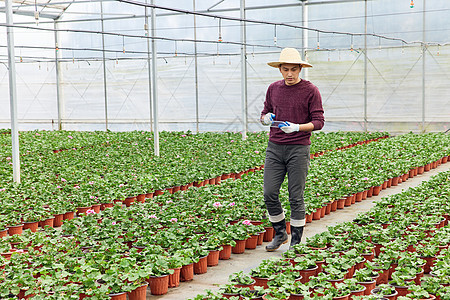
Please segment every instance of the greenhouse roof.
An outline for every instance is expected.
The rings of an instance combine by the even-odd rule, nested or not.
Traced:
[[[44,0],[12,0],[13,5],[12,6],[14,14],[37,17],[36,11],[39,13],[38,17],[42,18],[57,20],[64,12],[74,1],[68,1],[64,2],[60,1]],[[1,7],[1,12],[5,11],[5,6]],[[5,0],[0,0],[0,2],[5,3]]]

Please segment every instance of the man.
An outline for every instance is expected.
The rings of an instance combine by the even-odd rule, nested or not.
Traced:
[[[269,140],[267,148],[264,169],[264,200],[269,214],[269,218],[275,231],[275,236],[271,243],[265,247],[267,251],[274,251],[288,241],[284,212],[279,197],[279,191],[286,174],[288,175],[288,188],[291,211],[291,239],[290,250],[295,245],[300,243],[305,223],[305,208],[303,196],[310,157],[310,141],[311,131],[323,129],[324,120],[321,96],[317,87],[310,82],[299,77],[302,67],[312,67],[312,65],[302,60],[298,51],[292,48],[286,48],[281,51],[279,61],[267,63],[272,67],[278,68],[283,76],[283,80],[272,83],[267,90],[264,108],[261,113],[261,122],[265,125],[271,125]]]

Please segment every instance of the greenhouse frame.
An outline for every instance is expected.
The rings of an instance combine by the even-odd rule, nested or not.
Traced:
[[[450,101],[446,95],[450,94],[450,2],[442,0],[163,0],[0,0],[0,204],[0,298],[39,300],[149,300],[153,299],[226,300],[369,300],[383,298],[399,300],[450,299]],[[295,60],[281,60],[287,49]]]

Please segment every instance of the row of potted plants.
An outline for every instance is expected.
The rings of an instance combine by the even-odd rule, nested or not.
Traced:
[[[266,299],[304,299],[296,297],[299,293],[306,299],[342,299],[345,295],[355,299],[371,299],[369,294],[396,299],[450,299],[449,264],[450,227],[448,226],[450,207],[449,199],[450,183],[450,172],[443,172],[420,186],[382,200],[367,214],[361,214],[352,222],[346,222],[330,227],[328,231],[307,239],[305,244],[297,245],[294,250],[283,253],[283,257],[264,261],[247,275],[256,281],[252,284],[266,288]],[[222,299],[235,288],[234,293],[239,295],[239,290],[233,281],[217,292],[208,291],[206,295],[199,295],[194,299]],[[351,281],[366,288],[348,288],[338,284]],[[286,280],[284,273],[285,269],[299,271],[295,275]],[[378,215],[383,215],[390,210],[388,223],[377,218]],[[359,298],[357,292],[366,295]],[[424,278],[424,273],[432,275]],[[282,278],[282,285],[277,283]]]
[[[19,139],[21,152],[25,155],[42,154],[44,155],[69,150],[73,150],[91,147],[105,146],[112,143],[116,143],[131,144],[137,141],[153,140],[153,133],[140,131],[122,132],[100,131],[86,132],[88,131],[56,131],[34,130],[34,131],[19,132]],[[338,131],[334,132],[313,132],[311,139],[313,143],[311,153],[317,153],[324,152],[353,144],[371,141],[388,136],[387,132],[345,132]],[[0,157],[11,156],[11,138],[8,134],[0,135],[0,142],[2,146],[0,149]],[[174,142],[170,137],[174,136],[193,134],[189,131],[185,132],[164,132],[159,133],[162,141],[161,147]],[[223,133],[200,133],[194,135],[200,137],[212,134],[220,137]],[[239,133],[230,133],[240,139]],[[152,147],[151,143],[147,146]]]
[[[234,174],[263,165],[267,133],[251,133],[246,141],[242,141],[240,134],[234,133],[215,134],[211,133],[197,134],[179,132],[161,133],[161,137],[164,141],[161,151],[161,157],[153,156],[151,133],[143,132],[120,133],[102,132],[87,133],[67,132],[37,132],[21,133],[24,140],[23,144],[36,147],[25,151],[26,155],[22,159],[22,182],[19,186],[12,183],[12,166],[10,150],[6,145],[0,148],[3,154],[0,164],[4,171],[0,173],[0,199],[7,205],[2,211],[3,218],[0,222],[11,226],[26,222],[44,221],[68,212],[72,212],[78,207],[87,207],[119,199],[124,201],[128,196],[147,195],[171,187],[183,189],[190,185],[214,178],[216,181]],[[331,134],[329,139],[324,135],[318,135],[316,142],[321,149],[333,149],[343,144],[337,138],[346,134]],[[59,145],[60,139],[69,141],[67,145],[76,146],[85,145],[75,150],[54,154],[52,150],[45,147]],[[358,134],[361,140],[383,136],[380,132],[371,134]],[[351,135],[355,141],[358,137],[355,133]]]

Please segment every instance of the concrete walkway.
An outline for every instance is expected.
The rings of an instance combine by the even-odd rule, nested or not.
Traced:
[[[150,295],[150,289],[147,290],[147,299],[177,300],[194,298],[197,295],[203,293],[207,289],[216,290],[218,285],[227,283],[229,274],[243,270],[245,274],[260,264],[262,260],[275,256],[280,256],[284,251],[288,250],[289,244],[285,244],[275,252],[267,252],[263,249],[267,243],[265,243],[253,250],[246,249],[243,254],[232,254],[230,260],[220,260],[218,266],[208,268],[206,273],[199,275],[194,275],[194,279],[189,282],[181,282],[179,287],[175,288],[170,288],[167,294],[160,296],[156,296]],[[302,242],[306,237],[310,237],[316,234],[327,230],[327,226],[331,226],[343,222],[353,220],[358,213],[368,211],[373,207],[375,202],[386,196],[399,193],[403,190],[420,185],[422,181],[427,181],[432,176],[444,171],[450,171],[450,162],[449,162],[422,174],[409,179],[405,182],[387,189],[381,191],[378,196],[374,196],[345,208],[329,214],[319,220],[307,223]]]

